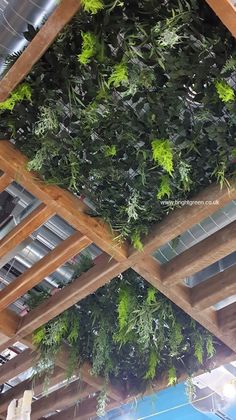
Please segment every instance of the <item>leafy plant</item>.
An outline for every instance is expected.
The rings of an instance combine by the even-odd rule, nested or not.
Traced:
[[[84,10],[89,13],[94,14],[98,13],[98,12],[104,8],[104,2],[103,4],[102,0],[81,0],[81,3]]]
[[[7,110],[12,111],[17,103],[27,100],[30,101],[32,97],[32,92],[31,88],[28,83],[24,83],[20,85],[19,85],[10,96],[11,97],[7,98],[4,102],[0,102],[0,111]]]
[[[220,99],[225,103],[233,101],[235,98],[235,94],[234,90],[223,80],[221,81],[216,82],[216,89]]]
[[[127,85],[129,80],[128,77],[128,70],[127,65],[123,62],[120,63],[115,65],[110,76],[108,80],[108,87],[113,86],[116,88],[122,85]]]
[[[84,65],[88,64],[90,61],[90,59],[96,55],[98,51],[99,45],[97,38],[93,33],[89,32],[82,32],[82,51],[77,57],[79,62]]]
[[[165,139],[161,139],[159,140],[153,140],[152,143],[152,152],[154,161],[164,169],[167,171],[169,175],[172,175],[173,169],[173,153],[170,141]]]

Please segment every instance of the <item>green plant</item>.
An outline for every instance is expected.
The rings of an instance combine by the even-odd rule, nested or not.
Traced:
[[[127,65],[123,62],[120,63],[115,65],[109,78],[107,83],[109,87],[112,86],[113,86],[116,88],[122,85],[127,85],[129,80],[128,77],[128,70]]]
[[[94,14],[98,13],[98,12],[104,8],[104,4],[102,0],[81,0],[81,3],[84,10],[89,13]]]
[[[31,88],[28,83],[24,83],[20,85],[19,85],[10,96],[10,97],[5,100],[4,102],[0,102],[0,111],[7,110],[12,111],[17,103],[24,101],[24,100],[31,101],[32,96],[32,92]]]
[[[170,179],[168,175],[163,175],[161,178],[161,182],[160,187],[157,194],[157,199],[161,200],[163,198],[166,196],[169,198],[171,195],[172,190],[171,188]]]
[[[92,57],[93,57],[97,54],[99,47],[98,39],[97,38],[93,33],[89,32],[82,32],[82,52],[77,56],[78,60],[81,64],[85,65],[89,63]]]
[[[228,83],[222,80],[221,81],[217,81],[215,85],[216,87],[216,89],[220,99],[224,102],[227,103],[235,100],[235,93],[233,89],[228,85]]]
[[[156,139],[158,140],[153,140],[151,144],[152,146],[152,153],[154,161],[159,165],[165,170],[167,171],[169,175],[172,175],[173,171],[173,153],[171,143],[169,140],[163,139]]]

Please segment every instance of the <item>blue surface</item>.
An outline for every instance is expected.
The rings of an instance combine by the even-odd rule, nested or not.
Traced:
[[[183,383],[178,385],[167,389],[146,397],[136,402],[136,406],[134,403],[124,406],[118,410],[114,410],[104,417],[104,420],[140,420],[144,419],[157,420],[210,420],[208,419],[216,420],[220,418],[211,413],[204,414],[199,412],[188,403],[188,399],[185,392],[185,387]],[[224,411],[232,420],[236,420],[236,402]],[[177,406],[181,406],[182,404],[186,404],[185,406],[176,408]]]

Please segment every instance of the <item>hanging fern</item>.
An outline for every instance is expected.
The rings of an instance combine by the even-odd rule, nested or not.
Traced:
[[[168,197],[168,199],[171,195],[172,190],[171,188],[170,181],[170,177],[167,175],[163,175],[161,178],[161,182],[160,187],[157,194],[157,199],[160,200],[165,197]]]
[[[111,74],[108,80],[108,87],[113,86],[116,88],[117,88],[122,85],[127,85],[129,80],[128,77],[128,70],[127,65],[123,62],[120,63],[115,65]]]
[[[172,175],[174,169],[173,166],[173,153],[171,143],[169,140],[163,139],[156,139],[158,140],[153,140],[151,144],[152,146],[152,153],[154,161],[165,170],[167,171],[169,175]]]
[[[99,43],[97,38],[93,33],[89,32],[82,32],[82,52],[77,56],[78,60],[81,64],[86,65],[90,62],[91,58],[95,56],[97,53],[99,49]]]
[[[104,8],[104,4],[102,0],[81,0],[81,2],[83,9],[87,12],[92,14],[96,14],[101,10]]]
[[[234,91],[225,81],[221,80],[221,81],[216,82],[215,86],[220,99],[224,102],[226,103],[234,101],[235,97],[235,93]]]

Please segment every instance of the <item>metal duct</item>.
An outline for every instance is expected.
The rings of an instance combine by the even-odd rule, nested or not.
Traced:
[[[0,0],[0,74],[3,69],[4,57],[14,52],[20,51],[26,46],[27,42],[23,34],[27,29],[29,24],[36,28],[41,24],[43,20],[53,11],[57,4],[57,0]]]

